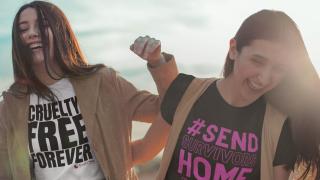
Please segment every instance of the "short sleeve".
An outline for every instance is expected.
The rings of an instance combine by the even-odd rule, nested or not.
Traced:
[[[286,165],[289,169],[293,169],[295,162],[297,158],[297,152],[295,149],[294,143],[292,137],[292,135],[290,127],[290,119],[286,119],[286,120],[282,128],[282,130],[279,139],[275,155],[273,162],[273,166],[282,165]]]
[[[161,113],[163,118],[168,124],[172,124],[174,115],[178,105],[184,93],[194,78],[194,76],[180,73],[176,78],[171,84],[165,94],[163,100],[161,104]]]

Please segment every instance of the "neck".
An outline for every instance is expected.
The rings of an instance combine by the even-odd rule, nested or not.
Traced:
[[[248,105],[254,102],[256,99],[245,97],[241,94],[241,88],[232,76],[232,74],[226,78],[220,79],[222,80],[217,81],[217,87],[219,92],[225,101],[229,104],[236,107],[243,107]]]
[[[44,84],[48,86],[49,85],[51,85],[58,81],[58,80],[52,78],[47,71],[45,65],[45,63],[41,63],[33,66],[34,67],[33,69],[35,73],[35,74],[40,81]],[[61,74],[61,70],[59,70],[59,68],[53,66],[49,66],[49,71],[50,71],[52,76],[56,78],[58,78],[58,75],[57,77],[56,73]]]

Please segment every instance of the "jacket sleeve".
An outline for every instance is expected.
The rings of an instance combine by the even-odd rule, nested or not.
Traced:
[[[160,99],[158,95],[151,94],[150,92],[143,90],[138,90],[133,84],[129,82],[112,69],[110,69],[109,78],[111,77],[113,79],[112,81],[115,86],[117,93],[117,95],[123,109],[122,111],[128,115],[128,120],[135,120],[145,122],[152,122],[157,116],[160,111]],[[157,68],[152,70],[152,74],[154,78],[157,77],[156,83],[158,90],[160,94],[164,92],[169,86],[171,82],[177,75],[177,69],[174,60],[167,60],[167,63]],[[168,71],[168,79],[160,73],[164,74]],[[173,58],[173,56],[169,56],[167,57]]]
[[[166,63],[154,68],[148,66],[148,69],[152,76],[155,83],[156,83],[157,89],[161,99],[162,100],[167,90],[172,83],[176,78],[178,75],[178,71],[174,56],[170,54],[164,53],[162,53],[165,58],[166,62]]]
[[[11,173],[9,163],[9,159],[7,147],[7,140],[6,129],[5,125],[4,103],[2,100],[0,103],[0,179],[2,180],[6,180],[11,179]]]
[[[151,94],[150,92],[142,90],[138,90],[134,85],[122,77],[116,72],[112,68],[110,74],[112,77],[114,86],[115,86],[117,99],[121,109],[120,111],[126,115],[128,120],[133,120],[145,122],[153,122],[160,110],[160,100],[158,95]]]

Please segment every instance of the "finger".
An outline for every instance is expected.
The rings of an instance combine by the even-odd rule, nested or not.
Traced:
[[[139,36],[139,37],[135,39],[134,43],[141,41],[143,37],[141,36]]]
[[[161,44],[160,40],[155,40],[151,45],[149,49],[149,52],[153,53],[154,52],[159,48],[161,48]]]
[[[135,39],[134,43],[132,45],[132,51],[135,52],[135,45],[136,47],[135,43],[136,44],[142,43],[141,42],[143,38],[144,37],[140,36],[139,37]]]
[[[143,55],[146,58],[150,58],[150,54],[152,56],[156,55],[154,54],[154,50],[160,45],[160,41],[155,39],[156,38],[151,38],[150,40],[149,38],[147,45],[145,49],[145,51]]]
[[[149,58],[150,55],[157,55],[153,53],[157,53],[156,52],[155,50],[160,47],[161,44],[160,41],[153,38],[154,39],[150,39],[148,42],[144,52],[143,55],[144,58]]]
[[[129,48],[130,50],[134,52],[134,44],[131,44]]]
[[[149,38],[147,42],[146,41],[146,45],[143,53],[142,56],[144,59],[147,59],[150,54],[150,49],[155,40],[154,38]]]
[[[142,55],[145,48],[146,44],[148,40],[148,38],[144,37],[140,37],[142,38],[139,38],[135,41],[134,46],[133,48],[135,53],[140,56]]]

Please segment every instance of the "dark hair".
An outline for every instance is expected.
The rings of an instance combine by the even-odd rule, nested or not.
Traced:
[[[302,174],[302,178],[306,178],[307,174],[316,169],[316,179],[320,179],[320,156],[319,151],[320,135],[319,131],[320,127],[320,120],[319,122],[320,113],[319,109],[320,105],[320,100],[319,91],[320,87],[319,78],[311,62],[301,35],[294,21],[287,15],[284,12],[272,10],[261,10],[247,18],[242,24],[235,36],[237,51],[241,52],[242,47],[250,45],[253,40],[261,39],[279,42],[293,50],[290,53],[296,65],[289,73],[283,82],[265,95],[266,100],[277,108],[288,115],[291,121],[290,125],[293,139],[295,144],[298,155],[297,161],[297,165],[301,165],[306,166],[306,171]],[[226,79],[233,71],[234,61],[230,59],[228,53],[224,66],[223,75]]]
[[[15,80],[8,91],[17,96],[22,95],[26,95],[31,93],[35,93],[40,97],[47,99],[54,100],[54,95],[47,86],[42,83],[36,76],[32,68],[32,61],[31,50],[25,46],[22,42],[18,25],[21,12],[27,8],[34,8],[37,12],[40,34],[43,46],[43,51],[46,69],[50,77],[57,80],[66,77],[78,77],[95,72],[104,65],[100,64],[94,65],[89,65],[86,60],[81,50],[78,42],[73,31],[72,30],[69,22],[64,14],[58,7],[51,3],[43,1],[33,1],[33,2],[23,5],[18,11],[14,19],[12,31],[12,55],[14,78]],[[44,22],[51,28],[53,36],[54,46],[54,58],[63,74],[59,74],[51,70],[49,71],[48,65],[49,53],[49,39],[47,30],[44,26]]]
[[[262,10],[253,14],[246,19],[242,24],[234,37],[236,41],[236,45],[238,52],[241,52],[242,48],[249,45],[254,40],[261,39],[282,42],[289,42],[293,41],[291,36],[292,32],[296,32],[296,36],[300,37],[300,34],[294,21],[287,15],[284,12],[272,10]],[[228,53],[224,66],[223,75],[226,79],[233,71],[234,61],[230,59],[229,55]]]

